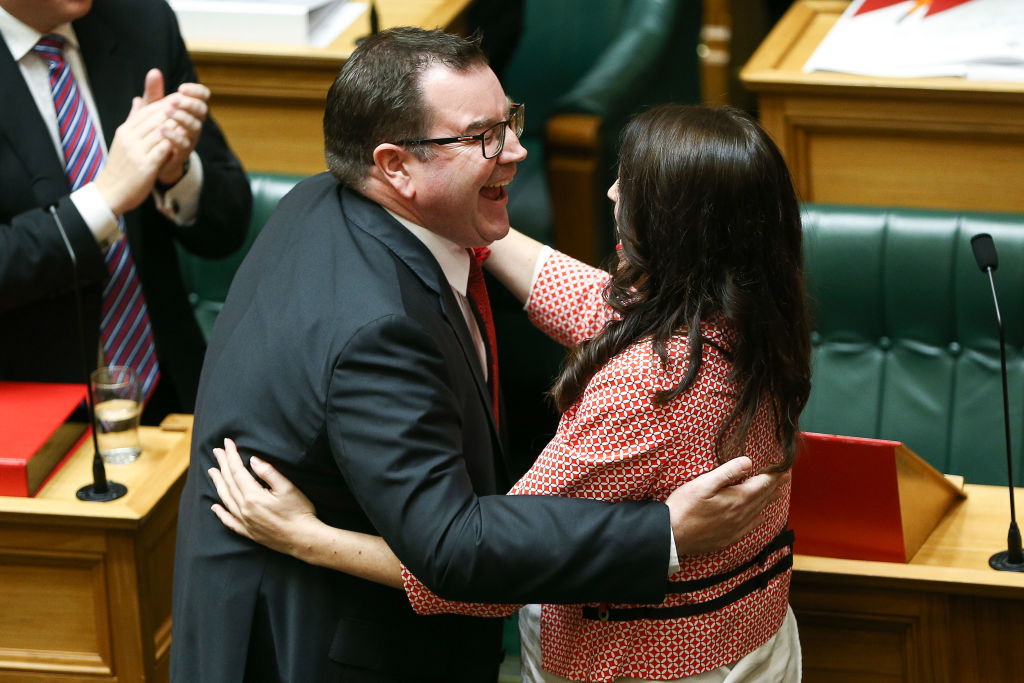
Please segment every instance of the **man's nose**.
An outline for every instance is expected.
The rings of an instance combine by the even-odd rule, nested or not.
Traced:
[[[521,143],[518,137],[512,129],[507,129],[506,135],[499,162],[504,163],[517,163],[523,161],[527,155],[527,150]]]

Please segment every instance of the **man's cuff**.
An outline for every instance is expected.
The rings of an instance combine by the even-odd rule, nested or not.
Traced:
[[[195,221],[198,211],[199,201],[203,179],[202,161],[194,150],[190,155],[186,172],[178,182],[163,191],[155,188],[152,193],[157,209],[166,217],[181,226],[192,225]]]
[[[555,250],[547,245],[543,245],[539,253],[535,262],[533,272],[531,278],[530,291],[522,307],[523,311],[528,310],[530,296],[532,296],[533,288],[547,260]]]
[[[75,207],[94,236],[100,248],[104,250],[120,237],[120,232],[117,217],[111,210],[93,182],[90,182],[70,194],[70,199]]]
[[[681,566],[678,557],[674,535],[674,531],[670,528],[670,550],[668,575],[671,576],[680,570]]]

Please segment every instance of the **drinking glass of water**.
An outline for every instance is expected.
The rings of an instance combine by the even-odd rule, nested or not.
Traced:
[[[138,431],[141,405],[140,396],[140,382],[134,370],[127,366],[105,366],[97,369],[90,375],[94,402],[96,435],[100,453],[106,463],[115,464],[130,463],[137,459],[141,451]]]

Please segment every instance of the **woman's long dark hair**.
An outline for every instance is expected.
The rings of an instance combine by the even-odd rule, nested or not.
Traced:
[[[770,469],[787,470],[793,463],[798,422],[810,390],[810,333],[803,286],[801,225],[798,204],[785,162],[774,144],[756,122],[740,110],[667,104],[638,115],[624,129],[620,153],[617,224],[625,258],[613,273],[605,297],[619,317],[572,353],[551,392],[561,411],[578,399],[592,376],[612,357],[638,341],[650,339],[663,367],[667,367],[667,341],[685,329],[689,362],[686,374],[675,387],[655,394],[655,402],[668,403],[693,385],[700,370],[704,345],[714,343],[701,335],[700,321],[723,320],[729,333],[726,354],[736,392],[734,409],[719,429],[715,451],[720,462],[742,454],[747,434],[763,401],[770,401],[783,460]]]

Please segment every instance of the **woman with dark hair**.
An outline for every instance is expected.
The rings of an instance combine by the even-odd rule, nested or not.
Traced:
[[[788,471],[794,459],[799,417],[811,389],[809,325],[804,299],[800,216],[789,174],[778,150],[754,120],[735,109],[663,105],[636,116],[623,131],[618,181],[610,188],[620,240],[619,259],[611,275],[553,251],[514,231],[493,246],[488,268],[522,300],[533,324],[573,350],[551,393],[563,414],[557,433],[510,494],[573,496],[616,501],[665,498],[674,488],[732,458],[745,455],[761,470]],[[521,613],[525,680],[586,680],[792,681],[800,679],[799,641],[788,597],[792,560],[792,534],[787,529],[789,487],[765,509],[763,524],[721,551],[680,557],[680,568],[668,577],[665,600],[659,605],[530,605]],[[221,470],[210,470],[225,505],[214,510],[232,530],[305,560],[404,588],[417,613],[457,612],[489,617],[510,614],[516,606],[451,602],[435,596],[400,565],[380,539],[324,526],[300,493],[267,464],[253,458],[253,468],[272,488],[265,492],[245,470],[232,444],[218,454]]]

